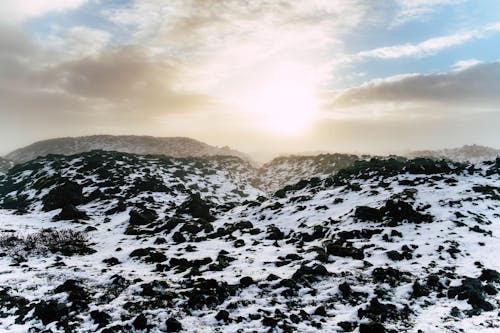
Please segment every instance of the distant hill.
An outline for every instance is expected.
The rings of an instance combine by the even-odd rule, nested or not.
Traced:
[[[426,150],[416,151],[410,152],[407,156],[412,158],[417,157],[425,157],[437,159],[446,159],[454,161],[463,162],[467,161],[474,162],[482,161],[493,160],[500,155],[500,149],[496,149],[488,147],[477,145],[465,145],[458,148],[445,149],[439,150]]]
[[[318,155],[295,155],[278,157],[267,163],[258,169],[258,173],[254,184],[259,188],[269,192],[273,192],[287,185],[294,184],[301,180],[308,179],[313,177],[324,178],[331,176],[340,170],[351,166],[360,158],[356,155],[340,154],[322,154]]]
[[[13,166],[13,163],[10,161],[6,159],[0,157],[0,174],[5,173]]]
[[[114,151],[144,155],[147,154],[164,155],[174,157],[190,157],[213,156],[217,155],[226,156],[236,156],[249,161],[249,157],[243,153],[226,147],[215,147],[193,139],[182,137],[163,137],[141,136],[125,136],[97,135],[95,136],[73,137],[59,138],[41,141],[9,153],[6,158],[17,163],[21,163],[29,161],[41,156],[52,154],[72,155],[95,150]]]

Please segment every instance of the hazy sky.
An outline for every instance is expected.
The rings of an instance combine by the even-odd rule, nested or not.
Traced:
[[[0,154],[44,138],[93,134],[142,134],[160,136],[188,136],[216,145],[227,145],[249,152],[284,152],[317,150],[371,152],[450,147],[471,143],[500,147],[500,0],[307,0],[301,1],[223,0],[113,0],[1,0],[0,5]]]

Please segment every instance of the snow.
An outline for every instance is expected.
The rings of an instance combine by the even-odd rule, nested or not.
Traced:
[[[351,190],[344,186],[307,187],[290,193],[285,198],[269,197],[261,206],[242,205],[245,200],[252,201],[266,192],[252,186],[253,169],[243,162],[230,162],[224,165],[216,158],[199,168],[187,161],[175,160],[166,168],[153,158],[142,158],[142,167],[126,174],[123,194],[136,179],[142,179],[147,174],[154,175],[170,186],[181,182],[173,174],[180,169],[190,170],[182,182],[186,188],[197,187],[203,196],[218,205],[236,200],[240,205],[226,212],[214,209],[217,218],[212,224],[215,230],[243,221],[249,221],[262,231],[254,235],[236,230],[231,237],[204,238],[198,241],[177,244],[172,241],[172,234],[180,229],[179,225],[168,234],[154,235],[126,235],[131,205],[152,195],[155,201],[147,206],[157,209],[161,220],[174,214],[168,205],[180,205],[189,195],[183,191],[142,193],[128,199],[126,211],[111,215],[108,222],[104,214],[112,202],[96,201],[78,207],[89,214],[91,220],[78,223],[66,221],[54,222],[52,218],[56,212],[43,212],[39,200],[52,188],[36,191],[28,187],[22,193],[34,200],[27,214],[17,215],[8,210],[0,210],[0,233],[10,230],[27,236],[44,228],[71,229],[87,232],[95,253],[81,256],[61,257],[66,266],[54,266],[61,261],[56,255],[34,255],[27,253],[10,253],[0,258],[0,286],[10,286],[10,295],[21,295],[33,302],[42,299],[65,299],[65,294],[54,294],[52,290],[69,279],[82,280],[93,294],[89,310],[99,309],[111,315],[114,324],[131,324],[135,315],[126,310],[126,303],[142,301],[141,284],[156,280],[166,281],[171,290],[179,293],[186,291],[187,271],[179,272],[174,268],[167,271],[157,271],[155,265],[128,256],[135,249],[153,247],[170,258],[200,259],[210,257],[214,262],[222,249],[235,259],[222,271],[201,270],[201,277],[237,285],[243,276],[251,276],[258,284],[240,290],[217,306],[187,311],[180,299],[171,307],[144,308],[144,313],[156,326],[151,332],[165,331],[165,320],[173,315],[180,320],[185,332],[268,332],[260,320],[248,320],[250,314],[265,313],[274,314],[277,309],[284,313],[295,313],[302,309],[311,315],[312,320],[322,324],[319,328],[304,320],[295,325],[296,332],[333,332],[342,331],[338,324],[343,321],[369,321],[357,317],[358,309],[366,307],[378,288],[384,288],[387,299],[381,301],[396,304],[399,310],[406,304],[414,311],[408,322],[388,321],[385,327],[407,332],[460,332],[499,332],[498,314],[499,294],[486,297],[497,308],[472,317],[457,318],[449,316],[453,306],[465,311],[471,308],[467,301],[438,297],[435,292],[415,300],[410,297],[414,280],[424,281],[430,273],[437,273],[452,286],[459,286],[463,277],[478,277],[482,270],[474,262],[480,262],[482,267],[500,271],[500,226],[500,201],[470,190],[477,185],[500,187],[499,175],[485,176],[486,165],[476,164],[478,171],[471,175],[466,173],[418,182],[421,175],[401,174],[383,179],[388,186],[380,189],[377,176],[360,182],[360,191]],[[314,226],[323,226],[326,232],[325,238],[335,240],[339,231],[382,228],[383,232],[368,239],[352,239],[348,241],[351,246],[364,249],[365,260],[330,256],[327,263],[317,262],[314,247],[322,247],[323,238],[308,242],[302,247],[288,240],[299,232],[312,233]],[[410,188],[416,190],[414,198],[405,199],[415,207],[429,207],[422,211],[433,216],[433,222],[420,224],[404,223],[389,228],[377,222],[362,222],[353,217],[356,206],[382,207],[388,199],[402,196]],[[323,264],[329,273],[328,277],[299,288],[293,300],[281,294],[286,289],[265,280],[272,273],[282,279],[291,277],[303,263],[309,266],[315,263]],[[374,283],[370,275],[377,267],[391,267],[411,274],[411,280],[394,285]],[[54,322],[45,327],[36,319],[16,325],[13,314],[0,319],[0,330],[7,332],[27,332],[29,327],[49,328],[54,332],[62,331]],[[104,302],[97,299],[107,294],[114,275],[123,276],[132,283],[115,298]],[[351,304],[340,299],[338,286],[347,281],[355,292],[368,294]],[[409,260],[393,261],[386,256],[388,251],[401,249],[402,245],[417,246]],[[81,321],[74,332],[92,332],[98,329],[86,311],[76,316]],[[244,319],[223,325],[215,319],[216,312],[229,306],[231,319],[240,316]],[[42,174],[56,174],[48,163],[39,173],[24,171],[18,175],[18,180],[35,179]],[[83,192],[90,193],[99,186],[99,176],[86,174],[80,183],[90,182]],[[277,241],[266,239],[268,226],[277,226],[287,236]],[[76,160],[70,160],[62,173],[69,178],[80,175]],[[296,176],[298,168],[281,166],[277,179],[288,173]],[[303,259],[277,265],[287,254],[299,254]],[[446,252],[452,241],[457,242],[460,252],[454,257]],[[319,305],[327,305],[327,318],[312,314]],[[121,263],[110,267],[102,261],[111,257],[117,258]],[[22,255],[27,261],[13,266],[14,255]],[[389,242],[382,237],[392,231],[400,232],[403,237],[389,236]],[[166,237],[168,243],[155,245],[156,236]],[[487,235],[469,230],[476,226],[492,234]],[[289,199],[306,195],[305,201],[293,202]],[[400,185],[401,180],[414,181],[415,185]],[[233,246],[238,238],[246,243],[240,247]],[[454,185],[446,183],[447,178],[457,179]],[[215,170],[210,174],[203,173],[201,169]],[[244,196],[234,193],[235,188],[241,190]],[[461,212],[465,217],[457,218],[455,212]],[[342,202],[333,204],[336,198],[343,198]],[[311,161],[303,165],[310,170]],[[90,225],[97,230],[85,231]],[[193,250],[187,251],[187,245],[194,246]],[[321,205],[327,209],[316,210]]]

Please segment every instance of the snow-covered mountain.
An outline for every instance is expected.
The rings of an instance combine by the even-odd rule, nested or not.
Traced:
[[[71,156],[48,156],[13,167],[0,183],[0,294],[0,330],[7,332],[47,331],[60,332],[436,332],[499,332],[500,266],[497,254],[500,250],[500,159],[472,164],[422,159],[355,159],[333,173],[292,183],[271,194],[256,188],[255,174],[262,181],[269,176],[269,183],[280,177],[283,168],[275,166],[276,176],[271,171],[259,172],[249,163],[235,157],[173,158],[95,151]],[[309,169],[328,170],[328,165],[315,166],[308,162]]]
[[[6,158],[17,163],[27,162],[40,156],[45,156],[49,154],[56,154],[69,155],[96,150],[114,151],[138,154],[152,154],[169,156],[174,157],[189,157],[212,156],[218,155],[225,156],[237,156],[244,159],[249,159],[247,155],[227,147],[215,147],[190,138],[180,137],[169,137],[133,136],[124,136],[96,135],[94,136],[57,138],[38,142],[23,148],[14,151],[8,154]]]
[[[488,147],[477,145],[465,145],[458,148],[445,149],[439,150],[429,150],[415,151],[408,154],[409,158],[424,157],[436,159],[446,159],[454,161],[463,162],[467,161],[472,162],[484,161],[493,160],[500,156],[500,149],[496,149]]]

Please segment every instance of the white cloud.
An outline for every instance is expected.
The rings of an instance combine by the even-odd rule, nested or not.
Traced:
[[[468,42],[482,38],[486,38],[492,34],[500,31],[500,22],[496,22],[478,29],[474,29],[449,35],[432,38],[423,41],[419,43],[408,43],[396,45],[377,48],[360,52],[356,54],[347,54],[337,57],[332,63],[333,66],[350,63],[368,58],[389,59],[395,59],[405,57],[424,57],[433,55],[452,47],[462,45]]]
[[[430,55],[450,47],[463,44],[473,39],[478,38],[482,35],[481,31],[472,31],[429,39],[417,44],[408,43],[400,45],[378,48],[358,53],[357,56],[361,58],[366,58],[370,57],[374,58],[389,59],[412,56],[418,56],[416,57]]]
[[[459,61],[452,65],[452,69],[459,71],[464,70],[469,68],[480,64],[483,63],[483,62],[476,59],[470,59],[466,60],[463,60]]]
[[[78,7],[90,0],[2,0],[0,3],[0,11],[2,14],[0,18],[3,22],[17,23],[33,17],[40,16],[49,12],[56,11],[60,11],[79,8]]]
[[[434,14],[437,10],[446,6],[457,5],[462,3],[466,0],[396,0],[396,3],[399,8],[397,13],[394,19],[393,25],[398,25],[406,23],[412,21],[424,21]]]

